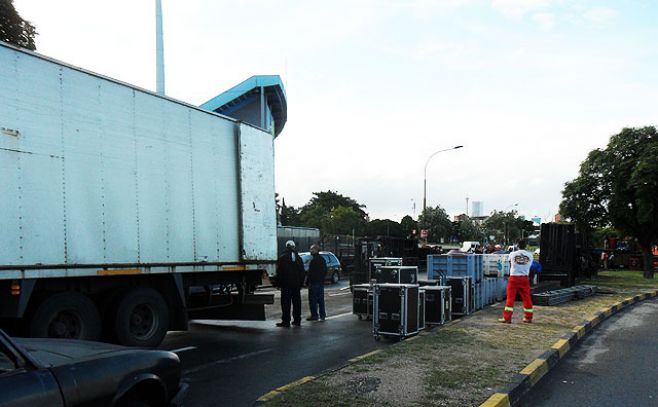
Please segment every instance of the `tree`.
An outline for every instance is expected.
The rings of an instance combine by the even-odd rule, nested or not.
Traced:
[[[36,47],[34,39],[37,34],[35,27],[29,21],[22,19],[16,10],[13,4],[13,0],[0,0],[0,40],[18,47],[26,48],[35,51]]]
[[[357,235],[363,233],[366,225],[369,219],[368,214],[364,211],[365,206],[360,204],[353,199],[331,191],[326,192],[315,192],[310,201],[299,210],[300,226],[313,227],[320,228],[324,241],[324,235],[329,234],[350,234],[354,231]]]
[[[281,205],[277,208],[279,209],[278,214],[279,214],[278,218],[281,225],[286,226],[302,226],[302,223],[300,215],[300,210],[292,206],[287,206],[285,202],[285,198],[283,198]]]
[[[472,221],[470,217],[466,216],[458,222],[453,223],[453,229],[452,233],[454,237],[456,237],[458,241],[481,241],[484,235],[482,230],[478,224]]]
[[[439,206],[434,207],[429,207],[424,210],[419,217],[418,225],[422,229],[427,229],[429,232],[429,236],[428,240],[432,240],[436,242],[441,242],[441,239],[449,239],[451,231],[452,224],[446,211]]]
[[[407,215],[402,218],[400,223],[401,229],[405,237],[410,236],[418,235],[418,222],[414,220],[411,216]]]
[[[392,220],[388,219],[380,220],[381,219],[376,219],[371,221],[367,224],[366,231],[367,236],[383,236],[402,237],[406,236],[402,229],[400,224]]]
[[[494,236],[494,241],[506,244],[516,241],[522,237],[526,237],[534,231],[534,227],[531,221],[518,216],[517,212],[514,210],[509,212],[499,211],[494,211],[488,219],[484,223],[483,227],[485,236]]]
[[[654,277],[651,248],[658,243],[658,136],[655,126],[640,128],[625,128],[619,133],[611,137],[606,149],[592,151],[581,165],[578,177],[572,181],[565,184],[560,212],[577,224],[590,228],[612,226],[627,235],[635,237],[644,255],[644,277],[650,279]]]

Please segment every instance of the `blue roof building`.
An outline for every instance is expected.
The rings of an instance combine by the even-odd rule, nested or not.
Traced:
[[[287,120],[287,105],[284,87],[279,75],[261,75],[252,77],[224,92],[201,105],[200,107],[247,123],[273,133],[276,138],[284,127]]]

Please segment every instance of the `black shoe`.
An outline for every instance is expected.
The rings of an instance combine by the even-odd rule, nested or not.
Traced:
[[[325,317],[321,317],[320,319],[321,321],[325,321]]]
[[[297,326],[301,326],[301,321],[295,321],[290,325]]]
[[[318,318],[316,317],[309,317],[305,319],[308,321],[318,321]]]
[[[276,323],[276,326],[279,327],[288,328],[290,327],[290,323],[280,322],[281,323]]]

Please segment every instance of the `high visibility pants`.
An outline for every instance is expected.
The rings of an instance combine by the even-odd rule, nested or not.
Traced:
[[[527,320],[532,320],[534,312],[530,290],[530,285],[528,276],[510,276],[508,281],[507,290],[507,298],[504,313],[504,319],[510,321],[511,321],[513,312],[514,302],[518,292],[522,299],[524,310],[524,318]]]

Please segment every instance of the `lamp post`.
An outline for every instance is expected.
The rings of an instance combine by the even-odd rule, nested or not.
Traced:
[[[427,168],[430,161],[433,157],[439,153],[452,150],[462,148],[462,144],[451,148],[436,151],[429,156],[426,161],[424,168],[424,187],[423,208],[423,213],[426,209],[426,195],[427,173]]]

